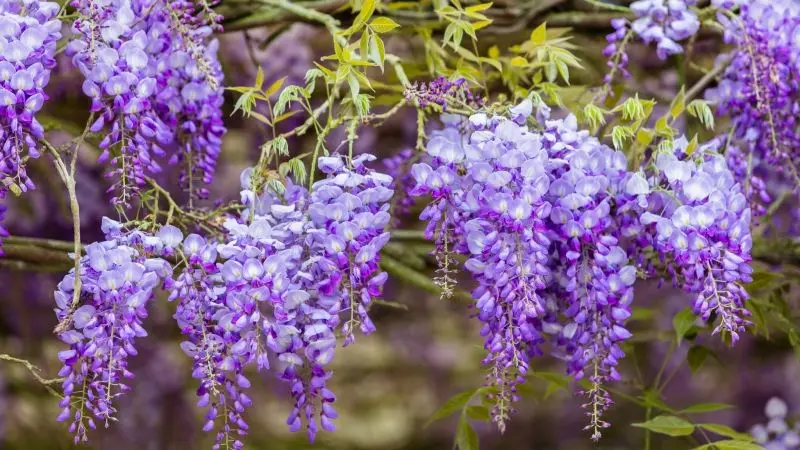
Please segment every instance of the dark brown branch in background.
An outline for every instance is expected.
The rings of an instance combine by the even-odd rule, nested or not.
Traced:
[[[482,34],[497,35],[508,35],[533,27],[545,21],[552,27],[569,27],[598,29],[603,30],[610,29],[610,20],[616,17],[628,17],[625,13],[604,11],[586,11],[583,3],[566,0],[528,0],[510,2],[496,1],[493,8],[484,13],[494,21],[491,25],[481,31]],[[294,22],[303,22],[314,23],[287,10],[264,4],[256,0],[236,2],[223,2],[218,10],[225,18],[222,24],[225,32],[232,32]],[[410,27],[441,23],[433,10],[422,11],[384,8],[378,14],[390,17],[401,25]],[[347,6],[347,0],[317,0],[295,2],[302,7],[330,15],[341,21],[345,28],[355,17]]]
[[[15,236],[10,236],[3,239],[2,247],[6,255],[0,258],[0,268],[36,271],[61,271],[65,272],[72,268],[73,260],[68,255],[72,250],[73,242],[67,241]],[[755,239],[752,251],[753,258],[764,263],[777,265],[788,264],[800,266],[800,243],[790,239]],[[392,241],[410,245],[425,242],[423,234],[416,230],[392,230]],[[414,268],[414,263],[409,266]]]

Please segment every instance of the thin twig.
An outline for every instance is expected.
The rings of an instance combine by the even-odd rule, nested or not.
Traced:
[[[23,365],[32,374],[36,381],[43,385],[50,393],[62,399],[62,396],[55,391],[51,386],[59,384],[63,382],[64,378],[46,379],[39,375],[40,369],[28,361],[5,354],[0,354],[0,360],[11,362]]]

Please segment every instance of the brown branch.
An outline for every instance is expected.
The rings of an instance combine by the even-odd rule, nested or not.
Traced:
[[[46,379],[39,375],[40,369],[28,361],[5,354],[0,354],[0,360],[11,362],[23,365],[32,374],[36,381],[40,383],[52,394],[62,399],[62,396],[55,391],[51,386],[63,382],[64,378]]]
[[[610,20],[616,17],[630,17],[628,13],[611,11],[574,11],[554,12],[552,11],[569,0],[528,0],[503,4],[496,2],[497,6],[483,13],[493,20],[491,25],[481,30],[482,35],[506,35],[519,32],[545,21],[552,27],[578,27],[598,29],[610,29]],[[225,18],[222,24],[225,33],[295,22],[302,22],[312,24],[321,23],[293,11],[256,1],[252,2],[220,6],[219,11]],[[443,25],[433,10],[384,9],[378,13],[392,18],[402,26],[413,27],[431,25],[435,28]],[[346,6],[348,2],[344,0],[315,0],[317,1],[294,2],[302,8],[330,15],[340,21],[344,27],[348,26],[355,16]]]

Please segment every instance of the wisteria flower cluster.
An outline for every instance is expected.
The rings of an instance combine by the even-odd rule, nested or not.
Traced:
[[[116,419],[115,399],[129,390],[126,380],[134,376],[127,368],[128,357],[136,355],[135,340],[148,335],[141,324],[148,315],[147,309],[154,296],[154,289],[172,274],[172,266],[157,255],[175,244],[167,236],[179,232],[175,227],[165,226],[157,236],[149,236],[139,233],[123,234],[119,223],[106,219],[102,228],[108,240],[87,245],[85,256],[81,258],[80,271],[76,274],[74,270],[65,276],[55,293],[57,318],[71,325],[58,336],[70,349],[59,352],[59,359],[65,364],[58,375],[64,377],[60,421],[71,421],[70,431],[75,434],[75,443],[87,441],[87,431],[96,427],[95,419],[104,422],[106,426]],[[81,282],[76,285],[76,275]],[[76,294],[76,286],[81,290]]]
[[[642,255],[645,248],[655,248],[661,257],[660,265],[686,290],[697,294],[694,311],[707,322],[716,314],[721,319],[717,329],[729,332],[734,342],[747,323],[742,305],[746,295],[740,284],[749,281],[750,240],[748,203],[722,158],[706,148],[692,159],[682,153],[687,141],[679,138],[675,153],[659,155],[656,174],[628,171],[626,156],[600,143],[585,130],[578,129],[575,117],[541,123],[533,130],[526,125],[533,106],[528,100],[510,110],[510,118],[475,113],[468,121],[447,117],[444,129],[432,134],[426,150],[429,160],[412,166],[416,186],[410,193],[432,198],[420,217],[428,222],[426,233],[442,254],[461,253],[468,257],[465,265],[479,285],[473,292],[488,355],[484,362],[489,368],[488,385],[493,387],[494,408],[491,415],[502,431],[517,395],[514,387],[527,375],[531,358],[542,353],[541,343],[552,342],[555,355],[566,362],[568,373],[579,379],[588,378],[592,387],[585,392],[592,436],[596,439],[608,424],[599,415],[612,404],[604,384],[621,379],[616,366],[624,354],[619,344],[632,335],[625,327],[633,298],[632,286],[638,275],[657,275]]]
[[[193,377],[199,381],[197,405],[206,409],[204,431],[217,430],[215,448],[240,448],[248,427],[241,414],[252,402],[244,391],[251,385],[244,368],[254,363],[258,370],[270,369],[270,359],[277,360],[276,374],[289,385],[295,405],[286,423],[293,432],[305,428],[312,442],[320,427],[332,432],[337,414],[333,406],[336,397],[326,386],[339,333],[345,346],[354,342],[356,328],[367,335],[376,329],[367,312],[375,299],[380,296],[388,274],[379,270],[380,252],[387,241],[392,177],[368,169],[365,164],[375,157],[363,155],[351,160],[339,156],[321,157],[318,163],[326,178],[314,183],[310,191],[291,182],[280,195],[272,191],[257,193],[252,190],[251,168],[242,173],[242,201],[246,208],[239,218],[228,218],[224,242],[217,242],[192,233],[186,237],[174,226],[165,226],[154,236],[139,231],[125,232],[118,223],[107,220],[103,226],[109,241],[89,245],[81,266],[82,291],[73,304],[74,273],[66,276],[56,293],[59,320],[70,320],[71,328],[60,336],[71,348],[62,352],[65,400],[60,420],[72,419],[76,440],[86,440],[86,430],[95,426],[94,419],[114,420],[113,399],[128,389],[121,379],[133,376],[126,368],[127,356],[135,354],[133,338],[146,335],[141,323],[154,290],[162,279],[170,300],[177,303],[175,318],[186,340],[180,345],[193,362]],[[182,261],[179,274],[172,279],[172,266],[165,258]]]
[[[44,90],[49,80],[50,72],[55,66],[56,43],[61,36],[61,22],[57,19],[59,3],[39,1],[1,0],[0,5],[0,177],[5,191],[12,183],[22,191],[35,188],[27,173],[24,165],[28,158],[38,158],[41,152],[39,140],[44,137],[44,129],[35,116],[48,97]]]
[[[792,189],[800,184],[800,121],[796,118],[800,103],[800,36],[800,5],[791,0],[774,2],[756,1],[741,5],[740,14],[734,15],[724,11],[718,15],[726,30],[725,37],[727,42],[735,45],[735,51],[723,57],[730,61],[718,86],[708,91],[706,96],[718,104],[719,113],[730,116],[733,136],[740,144],[741,150],[751,161],[748,165],[748,174],[757,173],[757,164],[776,172],[777,179],[786,179]],[[757,179],[745,179],[748,189],[762,190]]]
[[[750,251],[753,243],[750,231],[751,211],[741,186],[735,179],[724,157],[710,151],[716,142],[692,155],[686,155],[687,139],[676,139],[672,153],[657,154],[654,173],[649,175],[649,184],[642,181],[639,195],[646,196],[637,202],[630,201],[622,211],[635,211],[639,224],[626,229],[626,233],[638,236],[638,246],[650,245],[659,255],[661,261],[672,261],[665,268],[675,284],[696,295],[693,311],[707,321],[714,315],[720,320],[714,332],[727,332],[734,344],[749,323],[744,303],[748,296],[742,285],[751,281]],[[653,240],[647,244],[641,240]]]
[[[696,4],[695,0],[639,0],[632,3],[630,7],[636,18],[630,25],[632,30],[647,44],[656,44],[657,54],[662,60],[671,55],[683,53],[683,48],[678,42],[686,39],[696,33],[700,25],[698,17],[690,8]]]
[[[224,132],[221,117],[222,93],[220,84],[222,71],[216,59],[217,41],[210,41],[211,26],[194,16],[194,6],[188,2],[163,2],[156,0],[114,0],[107,2],[73,2],[80,15],[73,25],[74,38],[66,49],[84,76],[83,91],[91,100],[95,120],[90,129],[94,132],[108,130],[100,144],[102,161],[109,160],[116,167],[107,175],[115,181],[116,201],[127,205],[140,186],[146,183],[146,177],[162,170],[157,158],[166,156],[169,147],[178,146],[169,161],[185,160],[186,166],[182,179],[193,195],[204,195],[204,189],[194,186],[194,179],[199,177],[204,183],[210,183]]]

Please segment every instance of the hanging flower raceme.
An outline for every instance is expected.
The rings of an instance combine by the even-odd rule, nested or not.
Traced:
[[[127,205],[147,175],[160,172],[161,168],[154,158],[166,154],[162,148],[173,140],[172,130],[162,120],[154,102],[157,86],[157,60],[151,55],[163,51],[163,43],[150,37],[157,23],[152,12],[159,0],[114,0],[106,2],[72,2],[80,15],[73,25],[74,38],[67,47],[67,53],[72,56],[74,65],[84,74],[83,92],[92,100],[91,110],[95,115],[95,120],[90,129],[94,132],[107,131],[99,146],[103,150],[100,161],[110,161],[114,167],[107,176],[115,181],[111,189],[115,194],[114,202]]]
[[[174,233],[181,233],[173,227],[163,227],[158,236],[149,236],[139,232],[125,233],[117,222],[104,218],[103,230],[107,237],[106,241],[88,245],[80,266],[80,294],[74,295],[76,273],[72,270],[59,284],[55,293],[57,318],[69,327],[58,335],[70,348],[59,353],[59,359],[65,364],[58,375],[64,377],[60,421],[71,421],[70,431],[75,434],[75,442],[86,441],[88,428],[95,428],[97,419],[107,425],[116,419],[115,400],[130,389],[125,380],[134,376],[127,368],[128,357],[137,354],[134,344],[136,339],[148,335],[141,323],[148,315],[147,308],[154,295],[154,289],[173,272],[170,264],[156,255],[168,253],[174,242],[169,236]]]
[[[223,76],[221,66],[217,58],[220,43],[212,37],[219,16],[212,17],[197,11],[194,2],[181,0],[166,2],[155,13],[159,22],[151,36],[164,44],[163,48],[154,52],[152,56],[158,60],[158,83],[157,102],[168,116],[167,122],[171,128],[176,130],[176,142],[179,150],[170,158],[170,163],[182,162],[181,183],[193,197],[206,198],[208,193],[204,186],[212,182],[225,128],[222,119],[223,91],[222,82]]]
[[[533,106],[528,101],[511,111],[515,120],[476,114],[466,122],[448,119],[446,129],[433,135],[426,148],[432,162],[416,164],[412,170],[417,184],[411,193],[416,196],[429,195],[433,198],[420,217],[429,221],[427,233],[444,252],[455,251],[469,256],[465,265],[479,284],[473,293],[477,316],[483,323],[482,334],[488,354],[484,362],[490,369],[486,384],[494,387],[493,419],[502,431],[512,411],[511,403],[518,399],[515,386],[523,381],[528,371],[530,358],[538,353],[542,341],[541,320],[545,310],[541,293],[550,281],[549,256],[550,241],[544,232],[544,221],[550,213],[551,204],[544,199],[550,183],[546,170],[551,163],[542,143],[542,135],[528,130],[524,124]]]
[[[187,262],[183,270],[169,285],[170,301],[177,301],[175,320],[186,339],[180,346],[192,360],[192,377],[200,382],[197,392],[198,406],[206,409],[204,431],[212,431],[219,425],[214,448],[242,448],[243,444],[237,436],[246,434],[248,427],[241,414],[252,402],[242,390],[250,386],[249,382],[242,372],[251,355],[243,345],[235,346],[243,339],[238,329],[222,317],[226,310],[226,297],[236,295],[237,291],[227,293],[226,277],[221,273],[216,244],[196,234],[190,234],[182,243],[180,250]],[[175,235],[173,240],[179,242],[181,236]]]
[[[597,440],[608,423],[600,417],[611,404],[611,399],[604,387],[607,383],[621,380],[616,366],[624,354],[619,344],[632,335],[623,324],[631,314],[636,268],[629,264],[627,252],[621,247],[619,229],[614,221],[615,197],[621,190],[636,191],[645,180],[626,171],[627,161],[625,155],[602,144],[585,130],[578,130],[574,115],[564,120],[547,121],[542,141],[550,157],[549,174],[551,181],[544,198],[554,206],[546,221],[546,232],[553,244],[551,264],[554,280],[545,296],[547,313],[543,327],[552,339],[567,364],[567,373],[578,379],[588,378],[592,386],[584,392],[588,400],[585,406],[590,422],[586,429],[591,431],[593,439]]]
[[[356,327],[366,334],[375,330],[367,311],[375,298],[380,295],[387,276],[379,271],[380,251],[388,240],[387,226],[392,177],[369,170],[364,163],[375,158],[370,155],[362,155],[352,161],[336,156],[319,158],[319,165],[326,178],[315,183],[310,191],[288,180],[283,193],[253,191],[250,168],[242,174],[242,202],[246,208],[238,219],[228,219],[223,244],[214,244],[197,235],[188,236],[180,249],[189,263],[170,286],[170,298],[178,302],[176,319],[187,340],[181,347],[194,361],[193,376],[200,381],[198,405],[208,408],[205,430],[218,429],[217,446],[242,446],[237,436],[245,434],[248,427],[240,415],[251,402],[243,391],[251,385],[244,373],[245,367],[254,363],[259,370],[270,369],[270,353],[277,361],[276,374],[290,386],[294,406],[287,420],[290,431],[305,429],[313,442],[320,427],[332,432],[337,414],[333,407],[335,396],[325,385],[332,374],[328,367],[334,356],[338,331],[344,335],[344,345],[352,344]]]
[[[75,64],[86,78],[82,91],[92,99],[92,110],[97,117],[90,130],[98,132],[105,129],[109,131],[100,144],[102,161],[110,159],[115,168],[107,175],[114,180],[115,202],[127,204],[148,176],[162,170],[155,158],[166,155],[166,149],[172,146],[178,147],[169,162],[185,161],[185,166],[181,178],[185,187],[195,196],[204,197],[207,191],[197,183],[211,183],[225,128],[222,123],[222,71],[216,56],[218,44],[210,37],[214,25],[196,16],[192,2],[163,2],[159,0],[114,0],[100,4],[95,2],[74,2],[80,16],[72,26],[76,36],[67,49]]]
[[[649,186],[643,184],[637,195],[639,200],[630,199],[628,206],[636,205],[642,209],[637,212],[641,226],[639,233],[647,238],[665,265],[667,272],[675,284],[696,295],[693,309],[703,320],[710,321],[714,316],[719,322],[714,332],[727,332],[734,344],[748,324],[749,312],[743,307],[748,295],[742,285],[751,281],[751,256],[752,238],[750,232],[751,212],[741,186],[735,180],[723,157],[708,147],[702,147],[690,156],[685,154],[687,143],[685,138],[676,140],[673,152],[658,154],[655,163],[655,171],[649,178]]]
[[[678,42],[686,39],[695,34],[701,25],[697,15],[689,8],[695,5],[696,0],[639,0],[631,3],[630,7],[637,18],[631,23],[631,28],[644,42],[650,44],[654,42],[657,46],[657,54],[659,58],[664,59],[671,55],[683,53],[683,49]]]
[[[738,17],[726,12],[719,15],[720,21],[724,25],[726,41],[735,45],[736,49],[724,58],[732,59],[718,86],[706,92],[707,98],[716,102],[720,113],[727,115],[732,119],[733,137],[741,143],[741,149],[748,159],[759,161],[776,170],[796,188],[800,183],[800,121],[797,117],[797,112],[800,108],[800,86],[797,82],[800,76],[800,5],[791,0],[771,2],[760,0],[743,3]],[[749,163],[749,174],[754,172],[753,164]]]
[[[57,18],[60,7],[56,2],[9,0],[1,0],[0,5],[0,176],[4,191],[11,184],[23,191],[34,188],[34,184],[27,175],[25,165],[27,158],[38,158],[40,154],[39,140],[44,137],[44,129],[35,116],[47,98],[44,89],[49,80],[50,72],[54,67],[56,44],[60,36],[61,23]]]

